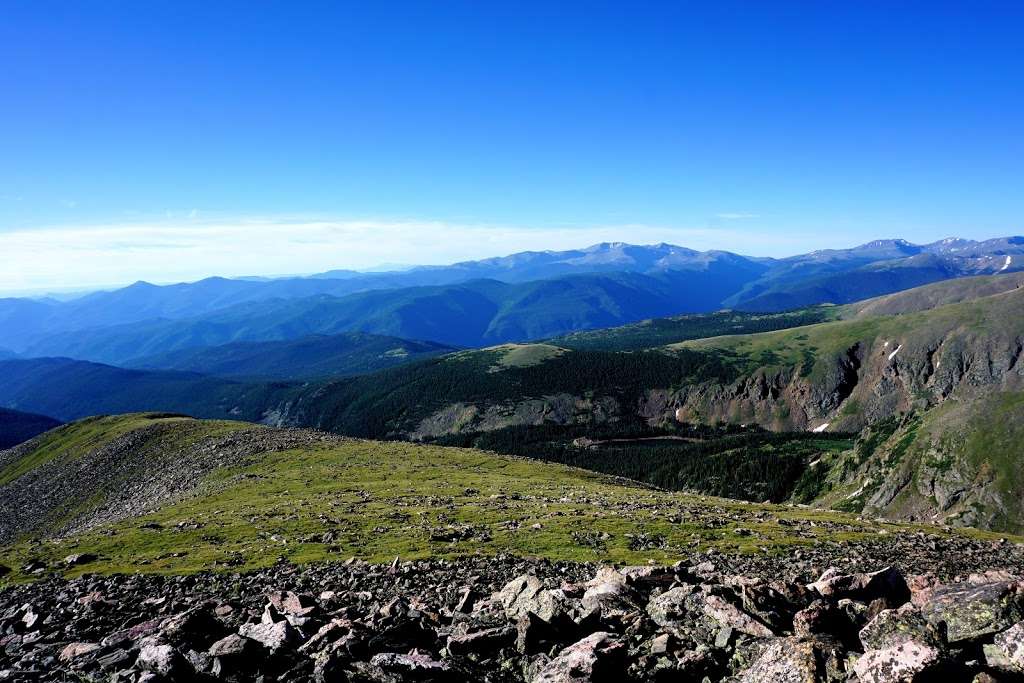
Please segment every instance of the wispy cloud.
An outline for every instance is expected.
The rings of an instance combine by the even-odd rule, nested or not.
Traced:
[[[308,273],[338,268],[369,268],[384,263],[441,264],[530,250],[576,248],[603,241],[646,243],[668,242],[700,249],[711,248],[760,253],[782,249],[778,236],[718,228],[623,225],[589,227],[539,228],[417,220],[337,220],[298,218],[271,218],[205,219],[188,212],[184,217],[162,221],[56,227],[0,232],[0,250],[7,264],[0,271],[0,292],[111,286],[143,279],[156,282],[189,281],[212,275],[233,276]]]
[[[716,214],[717,218],[725,220],[738,220],[759,218],[759,214],[740,212],[729,212]]]
[[[59,201],[61,205],[67,208],[77,208],[78,204],[77,200],[63,199]]]

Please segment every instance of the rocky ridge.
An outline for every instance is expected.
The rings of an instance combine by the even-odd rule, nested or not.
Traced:
[[[56,457],[27,471],[0,488],[0,543],[9,543],[22,534],[35,533],[52,537],[80,533],[100,525],[138,516],[196,492],[208,474],[220,468],[246,464],[265,454],[296,448],[309,448],[342,438],[307,430],[270,430],[243,423],[229,423],[222,433],[210,432],[209,423],[202,423],[172,415],[145,414],[150,424],[127,432],[88,452],[88,457]],[[44,435],[7,451],[0,451],[0,472],[33,453],[48,437]],[[97,417],[78,423],[76,429],[113,418]],[[173,439],[174,447],[170,449],[164,441]]]
[[[0,591],[0,681],[115,681],[119,683],[201,681],[475,681],[548,683],[693,680],[756,683],[772,681],[890,683],[901,681],[1015,681],[1024,675],[1024,582],[1019,574],[997,570],[970,573],[992,561],[1020,563],[1020,548],[994,545],[987,554],[960,556],[962,572],[940,576],[881,567],[871,571],[814,567],[766,557],[740,566],[727,556],[694,557],[673,567],[570,564],[502,557],[367,564],[357,561],[301,567],[285,564],[246,574],[84,576],[71,582],[56,578]]]

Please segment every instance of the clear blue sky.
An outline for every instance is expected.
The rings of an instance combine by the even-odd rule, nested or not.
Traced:
[[[139,240],[145,226],[159,225],[165,246],[175,231],[258,219],[286,235],[288,221],[428,222],[442,244],[467,237],[444,226],[492,226],[496,233],[537,230],[537,242],[556,233],[581,244],[617,231],[622,240],[665,234],[687,245],[776,255],[891,236],[923,241],[951,234],[982,238],[1024,232],[1024,7],[1021,3],[861,2],[554,3],[550,2],[153,2],[8,0],[0,18],[0,236],[62,226],[75,232],[131,224]],[[410,260],[397,246],[395,256],[331,254],[332,265],[372,265],[364,260]],[[441,245],[416,251],[427,262],[472,254]],[[245,263],[264,272],[290,272],[308,261],[283,258],[281,263]],[[380,241],[401,240],[406,233],[384,230]],[[42,281],[35,271],[19,276],[25,285]],[[500,236],[479,248],[507,246]]]

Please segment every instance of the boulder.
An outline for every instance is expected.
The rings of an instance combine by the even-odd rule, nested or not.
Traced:
[[[816,683],[822,680],[819,676],[818,656],[813,642],[800,640],[793,638],[780,638],[768,645],[750,667],[739,676],[741,683]]]
[[[625,672],[625,661],[626,647],[622,642],[607,632],[596,632],[562,650],[556,657],[545,665],[530,679],[532,683],[611,683],[623,680]]]
[[[641,610],[638,592],[628,585],[626,576],[614,569],[605,567],[599,570],[596,575],[588,584],[582,599],[582,606],[585,611],[597,611],[605,619],[625,616],[625,615]]]
[[[1024,618],[1024,591],[1018,582],[999,581],[981,584],[962,583],[943,586],[933,589],[929,598],[920,606],[921,612],[926,620],[936,626],[945,625],[947,641],[954,646],[989,637],[1012,626]]]
[[[295,617],[307,617],[315,613],[319,610],[319,606],[311,596],[288,591],[277,591],[268,596],[269,602],[278,612]]]
[[[262,648],[260,644],[253,640],[237,634],[232,634],[212,644],[207,654],[213,659],[212,673],[215,677],[223,678],[247,674],[253,672],[262,660]]]
[[[649,601],[646,611],[655,623],[663,627],[670,627],[675,626],[682,622],[691,609],[691,605],[696,597],[697,587],[690,585],[684,585],[664,592],[656,596]]]
[[[279,621],[274,623],[257,623],[243,624],[238,630],[239,635],[253,640],[261,644],[272,653],[295,643],[298,639],[297,634],[292,626],[286,621]]]
[[[449,637],[447,643],[447,650],[454,655],[474,654],[479,655],[490,655],[503,648],[513,645],[516,641],[517,629],[510,627],[498,627],[462,634],[454,634]]]
[[[936,672],[942,662],[941,652],[936,648],[923,643],[911,640],[887,649],[868,651],[854,662],[853,667],[860,683],[915,683]]]
[[[387,672],[401,675],[402,680],[414,680],[444,678],[451,670],[447,663],[436,660],[429,654],[414,650],[408,654],[390,653],[381,653],[372,657],[370,664]]]
[[[98,559],[96,555],[89,553],[78,553],[66,556],[63,561],[64,565],[70,567],[77,566],[93,562]]]
[[[185,680],[193,675],[194,671],[190,663],[172,646],[160,640],[158,636],[150,636],[141,640],[139,644],[139,652],[136,665],[142,671],[152,673],[173,681],[178,680]]]
[[[536,576],[530,575],[523,575],[509,582],[495,597],[502,606],[509,620],[517,620],[528,612],[532,612],[546,621],[552,621],[558,614],[567,611],[567,598],[563,591],[548,590]]]
[[[910,602],[897,609],[883,610],[860,631],[859,639],[865,651],[890,649],[908,642],[916,642],[940,649],[945,646],[944,640],[939,630],[925,619],[917,608]]]
[[[164,640],[178,648],[189,648],[197,650],[206,650],[210,644],[225,635],[227,629],[204,608],[195,608],[170,617],[160,623],[159,632]]]
[[[858,637],[856,625],[846,611],[839,606],[819,599],[793,616],[793,635],[804,638],[811,638],[819,636],[830,636],[848,645],[855,645],[858,641]]]

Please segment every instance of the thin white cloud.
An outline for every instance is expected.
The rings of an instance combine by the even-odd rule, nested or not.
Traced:
[[[78,206],[78,202],[75,200],[63,199],[60,200],[60,204],[67,208],[75,208]]]
[[[342,220],[277,218],[216,220],[200,218],[196,217],[164,221],[56,227],[0,232],[0,254],[4,255],[5,267],[0,270],[0,293],[89,288],[120,285],[142,279],[162,283],[194,280],[213,275],[233,276],[315,272],[338,268],[371,268],[383,263],[442,264],[531,250],[579,248],[602,241],[641,243],[669,242],[699,249],[719,249],[758,254],[810,250],[805,240],[788,242],[769,232],[737,231],[712,228],[678,228],[642,225],[554,228],[536,228],[414,220]]]
[[[733,212],[731,213],[720,213],[716,215],[718,219],[729,220],[738,220],[759,218],[759,214],[740,212]]]

